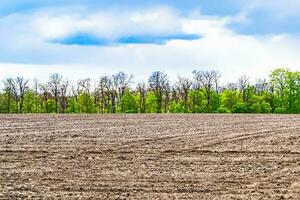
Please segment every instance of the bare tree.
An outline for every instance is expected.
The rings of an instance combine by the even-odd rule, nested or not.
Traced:
[[[215,71],[215,76],[214,81],[215,85],[215,89],[217,97],[217,107],[221,106],[220,105],[220,102],[219,93],[221,89],[219,86],[219,80],[221,77],[221,73],[220,73],[217,71]]]
[[[128,89],[131,83],[133,76],[134,75],[129,75],[123,72],[119,72],[111,76],[111,92],[110,90],[111,96],[112,108],[112,112],[115,113],[116,109],[116,107],[120,101],[120,100],[123,96],[126,90],[127,89]]]
[[[4,83],[5,85],[6,91],[8,95],[8,102],[7,107],[8,105],[8,111],[10,112],[11,101],[10,100],[12,94],[14,101],[15,99],[16,104],[17,104],[15,112],[19,113],[18,112],[18,105],[19,101],[18,96],[17,85],[14,79],[12,78],[7,78]]]
[[[22,77],[18,77],[14,79],[12,78],[10,78],[6,79],[5,84],[7,89],[8,88],[10,92],[11,94],[12,92],[15,102],[16,100],[16,111],[18,114],[18,112],[22,113],[23,109],[24,96],[25,94],[28,90],[29,89],[28,84],[28,80],[26,80]]]
[[[54,97],[55,103],[55,112],[58,113],[58,103],[61,90],[60,91],[62,82],[62,76],[57,73],[53,73],[55,74],[51,74],[50,77],[49,82],[48,80],[48,85],[51,92]]]
[[[140,113],[145,113],[146,111],[146,87],[145,83],[139,83],[137,86],[137,91],[139,95],[139,107]]]
[[[260,95],[264,92],[268,91],[269,87],[268,81],[265,79],[258,79],[256,83],[255,84],[255,89],[257,93],[258,94]]]
[[[240,91],[240,93],[242,96],[243,101],[246,102],[247,102],[246,90],[249,85],[249,78],[245,75],[241,76],[238,80],[238,87]]]
[[[38,113],[39,101],[38,103],[39,89],[39,80],[35,78],[34,81],[34,85],[35,99],[35,112]]]
[[[180,100],[180,96],[179,93],[181,93],[177,90],[179,90],[178,86],[174,85],[171,87],[171,101],[179,102],[178,101]]]
[[[89,94],[91,93],[91,79],[89,78],[85,78],[87,79],[82,79],[78,81],[77,85],[78,85],[77,89],[79,94],[82,92],[85,92]]]
[[[165,72],[156,71],[152,73],[148,80],[150,89],[153,90],[155,95],[157,99],[157,113],[161,113],[162,107],[163,95],[167,89],[168,85],[169,87],[169,82],[167,74],[163,73]]]
[[[7,108],[6,112],[9,113],[12,111],[10,110],[11,104],[11,99],[13,88],[12,89],[11,79],[9,78],[5,80],[4,83],[5,88],[4,89],[7,95],[7,102],[6,106]]]
[[[126,90],[126,88],[127,90],[132,82],[133,76],[134,75],[129,75],[123,72],[118,72],[118,73],[112,76],[113,82],[114,85],[117,90],[118,99],[120,99],[124,94]]]
[[[188,94],[190,90],[192,85],[192,81],[188,78],[178,76],[178,79],[176,83],[177,89],[179,92],[179,93],[183,100],[186,112],[188,109]]]
[[[99,100],[99,109],[101,113],[110,112],[110,104],[111,96],[115,97],[113,96],[115,95],[111,95],[112,89],[113,91],[112,85],[112,81],[110,76],[103,76],[101,77],[100,77],[99,81],[94,93],[96,93],[95,94]]]
[[[165,85],[163,92],[164,90],[163,96],[164,94],[164,112],[167,113],[168,111],[168,107],[170,98],[171,88],[169,82]]]
[[[65,81],[62,81],[62,83],[60,87],[60,98],[61,112],[64,113],[66,112],[68,105],[67,90],[68,92],[69,82],[67,80],[63,80]]]
[[[71,88],[72,93],[76,101],[78,101],[78,98],[81,92],[81,88],[79,82],[78,80],[76,85],[72,85]]]
[[[39,86],[41,93],[41,100],[40,105],[41,103],[40,107],[42,112],[45,111],[46,111],[47,114],[49,111],[47,105],[44,110],[44,107],[43,102],[46,102],[46,104],[48,100],[51,96],[50,90],[48,86],[48,84],[46,84],[40,83]]]
[[[229,83],[226,85],[226,89],[233,90],[234,91],[238,90],[238,84],[236,83]]]
[[[218,79],[220,78],[220,74],[216,71],[212,70],[213,71],[200,71],[194,70],[193,72],[196,85],[197,88],[202,87],[204,88],[204,90],[207,102],[206,107],[207,111],[210,111],[211,104],[212,98],[212,93],[214,89],[214,84],[217,88]]]
[[[26,80],[22,77],[17,77],[16,79],[16,83],[18,88],[17,89],[20,101],[20,108],[19,110],[21,114],[23,110],[24,97],[25,93],[29,90],[28,84],[29,80]]]

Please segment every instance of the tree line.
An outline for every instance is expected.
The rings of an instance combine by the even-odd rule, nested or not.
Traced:
[[[156,71],[151,74],[146,82],[137,84],[133,88],[133,76],[122,72],[111,75],[105,75],[100,77],[97,81],[93,81],[89,78],[78,80],[76,84],[71,85],[68,80],[57,73],[51,74],[47,82],[42,82],[36,79],[33,80],[33,86],[29,87],[29,80],[23,77],[9,78],[3,80],[3,89],[0,95],[0,112],[3,113],[300,113],[300,72],[282,68],[278,68],[271,72],[268,79],[259,79],[252,85],[247,76],[242,76],[235,82],[224,85],[220,85],[220,81],[221,74],[217,71],[212,70],[208,71],[194,70],[191,78],[179,76],[175,82],[171,84],[167,74],[160,71]]]

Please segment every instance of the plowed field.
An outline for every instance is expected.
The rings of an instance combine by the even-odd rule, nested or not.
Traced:
[[[0,115],[0,199],[154,199],[300,199],[300,115],[217,115],[211,114],[203,115],[176,115]]]

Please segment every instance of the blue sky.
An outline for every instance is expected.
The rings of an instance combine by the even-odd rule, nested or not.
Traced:
[[[300,21],[300,1],[295,0],[184,0],[74,0],[1,0],[0,5],[0,78],[16,75],[22,75],[30,78],[39,77],[46,80],[49,73],[59,72],[69,79],[75,80],[83,76],[95,78],[105,73],[114,73],[118,71],[125,71],[136,75],[136,81],[144,79],[154,70],[161,70],[169,73],[171,78],[175,78],[178,74],[189,76],[194,69],[214,69],[222,72],[224,82],[237,79],[241,74],[246,74],[254,80],[267,75],[269,71],[279,66],[299,70],[300,58],[297,54],[300,49],[299,43]]]

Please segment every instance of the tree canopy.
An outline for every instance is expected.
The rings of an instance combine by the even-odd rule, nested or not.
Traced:
[[[146,83],[138,83],[134,89],[133,76],[122,72],[109,76],[101,76],[98,81],[93,81],[89,78],[80,80],[75,85],[71,85],[64,77],[57,73],[50,75],[48,81],[44,83],[34,79],[33,87],[30,87],[30,81],[23,77],[9,78],[3,80],[3,89],[0,93],[0,112],[3,113],[163,113],[256,113],[300,113],[300,72],[282,68],[279,68],[272,71],[267,79],[260,79],[251,84],[247,76],[242,76],[235,82],[224,85],[220,85],[220,81],[221,74],[215,70],[209,71],[193,70],[191,78],[179,76],[173,85],[165,72],[157,71],[152,73]]]

